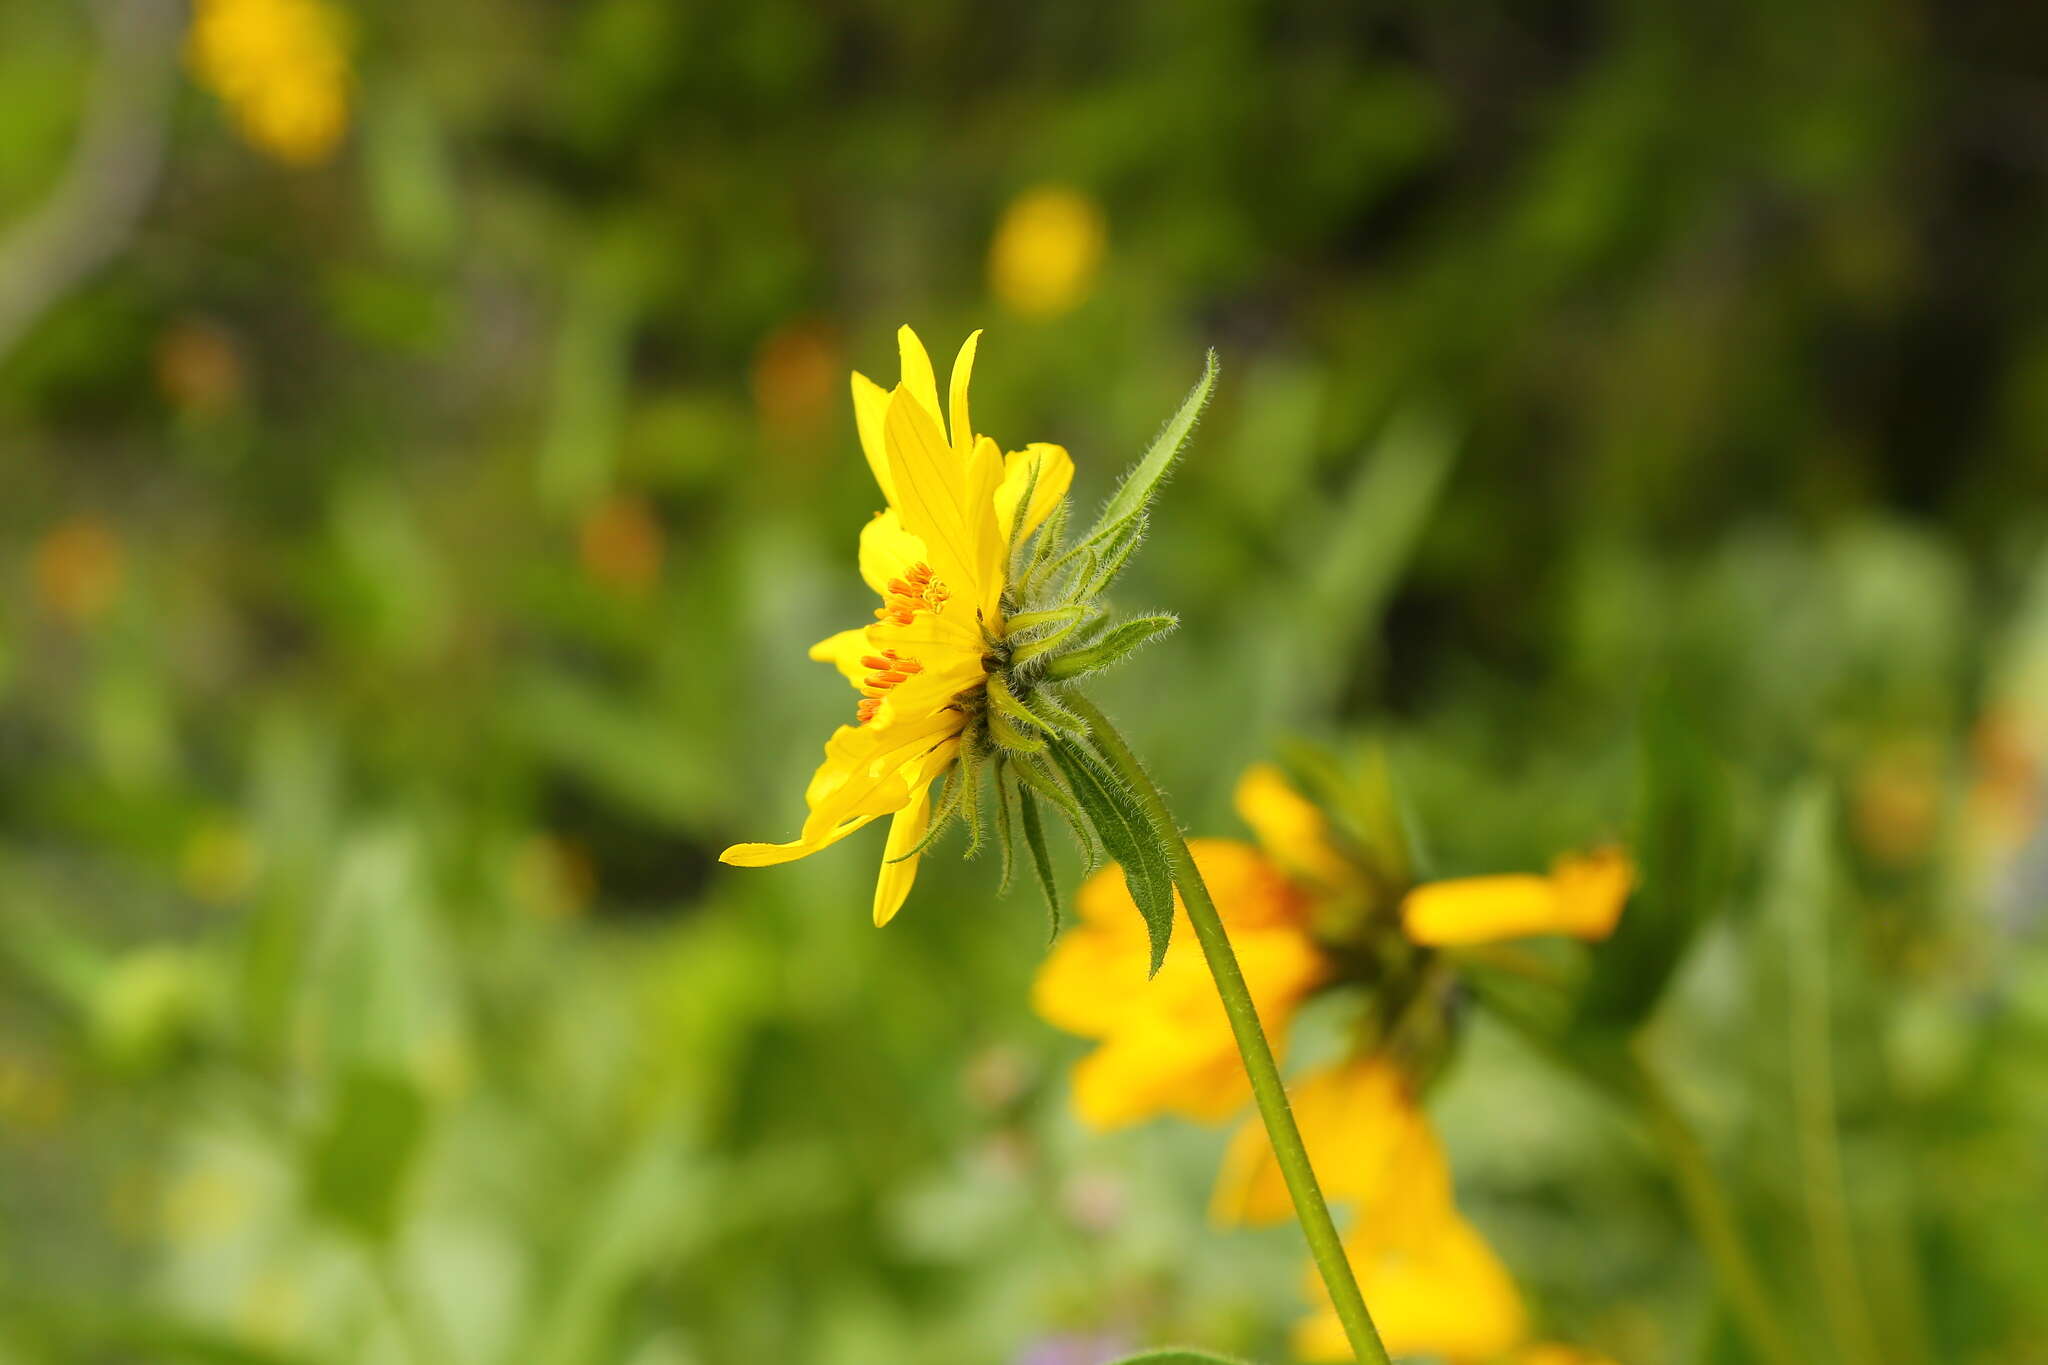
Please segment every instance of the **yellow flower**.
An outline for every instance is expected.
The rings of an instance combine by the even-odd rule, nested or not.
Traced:
[[[992,241],[988,265],[991,289],[999,300],[1019,315],[1047,318],[1070,312],[1091,294],[1105,252],[1107,235],[1103,214],[1094,200],[1073,189],[1060,186],[1040,186],[1020,194],[1005,210]]]
[[[1394,1357],[1428,1355],[1456,1363],[1489,1361],[1515,1349],[1527,1335],[1527,1316],[1513,1280],[1476,1228],[1448,1206],[1425,1235],[1394,1243],[1375,1235],[1371,1220],[1362,1216],[1344,1245],[1385,1347]],[[1319,1276],[1309,1275],[1310,1293],[1323,1307],[1296,1327],[1294,1352],[1306,1361],[1351,1361],[1354,1357]]]
[[[1409,1080],[1395,1064],[1380,1056],[1364,1056],[1314,1072],[1289,1088],[1293,1111],[1308,1153],[1327,1199],[1357,1203],[1387,1235],[1400,1238],[1399,1227],[1428,1227],[1451,1202],[1450,1177],[1440,1143],[1415,1102]],[[1240,1129],[1227,1150],[1210,1212],[1217,1223],[1273,1224],[1294,1218],[1293,1206],[1262,1121],[1255,1117]]]
[[[187,59],[197,79],[226,104],[246,140],[285,163],[299,165],[318,163],[330,156],[347,128],[350,93],[350,70],[344,16],[321,0],[199,0],[188,40]]]
[[[894,916],[912,885],[931,814],[930,786],[957,759],[969,716],[963,702],[985,688],[987,641],[1005,633],[1001,602],[1009,540],[1029,534],[1065,494],[1073,472],[1064,449],[1039,443],[1005,456],[992,439],[972,433],[967,388],[980,332],[969,336],[954,363],[949,394],[950,434],[941,417],[935,373],[923,343],[906,326],[898,332],[903,380],[889,392],[856,372],[851,383],[861,448],[888,505],[862,529],[859,571],[882,601],[871,624],[839,633],[811,648],[811,658],[834,663],[861,695],[854,721],[836,730],[805,794],[809,813],[798,839],[783,844],[747,843],[726,849],[721,860],[737,866],[766,866],[809,856],[884,815],[893,815],[873,904],[877,926]],[[1028,487],[1031,505],[1017,509]]]
[[[1433,946],[1465,946],[1524,936],[1560,934],[1591,940],[1606,938],[1613,930],[1635,882],[1635,870],[1629,857],[1620,849],[1610,848],[1557,858],[1548,877],[1524,874],[1473,877],[1424,884],[1409,892],[1402,907],[1404,929],[1414,942]]]
[[[1476,1230],[1455,1210],[1450,1172],[1440,1142],[1416,1102],[1408,1078],[1384,1056],[1367,1055],[1313,1073],[1290,1090],[1296,1121],[1327,1198],[1352,1205],[1355,1220],[1344,1246],[1390,1353],[1439,1355],[1452,1360],[1485,1360],[1517,1345],[1525,1333],[1525,1315],[1512,1279]],[[1291,1203],[1262,1122],[1254,1120],[1238,1133],[1227,1153],[1211,1213],[1220,1222],[1279,1222],[1292,1217]],[[1309,1360],[1352,1360],[1344,1333],[1318,1276],[1311,1274],[1312,1296],[1320,1309],[1297,1328],[1296,1352]]]
[[[1087,879],[1074,899],[1081,922],[1062,936],[1037,975],[1032,998],[1035,1010],[1052,1025],[1101,1042],[1074,1070],[1074,1099],[1080,1118],[1105,1130],[1169,1112],[1200,1121],[1222,1121],[1246,1104],[1251,1091],[1220,999],[1178,898],[1174,932],[1162,966],[1148,983],[1148,934],[1119,869],[1108,866]],[[1327,963],[1303,930],[1304,900],[1259,850],[1237,841],[1198,839],[1188,845],[1229,934],[1262,1024],[1278,1046],[1296,1006],[1327,974]]]

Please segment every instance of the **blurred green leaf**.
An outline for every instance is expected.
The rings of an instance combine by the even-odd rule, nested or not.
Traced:
[[[1732,870],[1733,817],[1727,779],[1687,703],[1669,689],[1649,701],[1641,725],[1638,803],[1632,850],[1639,880],[1613,935],[1594,950],[1594,965],[1580,999],[1573,1030],[1580,1034],[1632,1032],[1656,1006],[1696,931],[1724,900]]]
[[[359,1067],[345,1072],[326,1122],[315,1134],[305,1153],[308,1201],[319,1214],[377,1243],[390,1239],[398,1224],[406,1184],[427,1129],[427,1112],[424,1100],[409,1082],[387,1071]]]
[[[1119,1359],[1114,1365],[1248,1365],[1242,1359],[1186,1348],[1170,1348],[1164,1350],[1147,1352]]]

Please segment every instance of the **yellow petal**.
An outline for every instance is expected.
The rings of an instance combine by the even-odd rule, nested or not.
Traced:
[[[1060,446],[1044,443],[1032,443],[1022,451],[1009,453],[1004,458],[1003,478],[994,496],[995,519],[999,534],[1009,541],[1014,527],[1017,538],[1029,536],[1068,492],[1073,477],[1073,463],[1067,451]],[[1032,496],[1021,523],[1016,522],[1016,509],[1027,487],[1031,488]],[[1035,485],[1031,476],[1034,468],[1037,472]]]
[[[893,480],[890,472],[884,439],[884,423],[888,402],[888,392],[859,372],[853,372],[851,386],[858,435],[863,452],[885,500],[894,501]]]
[[[893,506],[873,516],[862,528],[859,545],[859,568],[863,579],[878,596],[887,598],[889,581],[902,578],[910,566],[928,558],[926,547],[920,539],[904,530],[900,514]]]
[[[1433,1219],[1451,1203],[1450,1177],[1440,1145],[1412,1097],[1410,1083],[1397,1066],[1377,1056],[1368,1056],[1314,1072],[1288,1090],[1297,1123],[1327,1199],[1355,1204],[1359,1218],[1386,1236],[1400,1236],[1400,1229]],[[1241,1128],[1227,1151],[1210,1209],[1218,1224],[1283,1222],[1293,1218],[1292,1203],[1263,1125],[1255,1120]]]
[[[1142,928],[1134,933],[1084,923],[1061,935],[1037,973],[1030,992],[1033,1011],[1055,1027],[1082,1037],[1104,1038],[1141,1003],[1150,958]],[[1122,880],[1116,869],[1107,869],[1110,874]]]
[[[938,397],[934,369],[928,353],[918,336],[907,324],[899,328],[898,336],[901,371],[901,386],[907,389],[936,425],[942,420]]]
[[[1231,1029],[1185,915],[1178,912],[1171,946],[1158,973],[1148,981],[1148,935],[1117,868],[1108,868],[1090,879],[1076,898],[1082,921],[1057,944],[1034,985],[1033,1006],[1059,1028],[1101,1039],[1101,1045],[1076,1067],[1072,1083],[1076,1112],[1090,1126],[1108,1129],[1170,1112],[1199,1121],[1219,1121],[1242,1109],[1250,1093]],[[1327,976],[1328,964],[1321,951],[1294,923],[1260,902],[1292,894],[1253,848],[1233,841],[1199,840],[1190,846],[1230,930],[1246,985],[1268,1034],[1279,1040],[1299,1002]]]
[[[1611,934],[1635,885],[1636,873],[1631,858],[1620,848],[1609,847],[1580,855],[1563,855],[1554,862],[1551,875],[1558,899],[1561,931],[1590,941],[1604,938]]]
[[[950,592],[970,603],[980,601],[978,566],[981,561],[978,519],[992,516],[992,507],[985,503],[979,510],[968,505],[967,466],[947,443],[936,422],[913,397],[906,386],[899,386],[892,396],[885,422],[885,435],[903,528],[925,543],[929,564]]]
[[[1392,1356],[1435,1356],[1460,1365],[1488,1362],[1516,1348],[1527,1336],[1527,1317],[1515,1282],[1476,1229],[1452,1209],[1422,1238],[1402,1246],[1362,1250],[1350,1236],[1345,1245],[1385,1347]],[[1336,1315],[1326,1309],[1296,1327],[1295,1351],[1303,1360],[1351,1360]],[[1310,1275],[1310,1297],[1323,1306],[1329,1301],[1319,1278]]]
[[[873,922],[878,927],[886,925],[900,909],[914,881],[921,853],[905,856],[924,836],[930,824],[930,787],[928,782],[914,793],[911,802],[894,816],[885,846],[873,904]]]
[[[858,688],[869,671],[860,661],[863,656],[874,653],[868,643],[865,627],[839,632],[813,645],[809,651],[809,658],[816,661],[830,662],[851,682]]]
[[[955,449],[963,452],[969,449],[975,438],[969,411],[969,384],[981,330],[977,329],[964,342],[956,358],[950,378],[950,439]]]
[[[1433,946],[1463,946],[1536,935],[1563,934],[1589,939],[1603,938],[1612,931],[1632,887],[1634,872],[1626,855],[1617,850],[1605,850],[1588,855],[1560,858],[1551,877],[1517,874],[1465,878],[1426,884],[1411,891],[1403,902],[1403,923],[1412,941]]]
[[[1238,815],[1253,829],[1263,850],[1287,871],[1327,889],[1342,889],[1357,878],[1349,860],[1335,847],[1327,818],[1319,808],[1299,794],[1275,765],[1262,763],[1250,767],[1241,779],[1234,794]]]

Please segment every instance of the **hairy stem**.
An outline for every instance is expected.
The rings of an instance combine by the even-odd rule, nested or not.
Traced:
[[[1247,1072],[1257,1104],[1313,1258],[1358,1361],[1365,1365],[1389,1365],[1389,1358],[1375,1328],[1314,1173],[1288,1101],[1276,1062],[1218,912],[1160,790],[1118,733],[1094,705],[1078,694],[1067,694],[1066,703],[1085,720],[1098,752],[1128,785],[1172,869],[1173,878],[1216,985]]]

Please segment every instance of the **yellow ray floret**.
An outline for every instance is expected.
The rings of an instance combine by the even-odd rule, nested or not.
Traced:
[[[878,926],[894,916],[910,889],[932,813],[930,787],[957,759],[974,697],[985,686],[987,639],[1004,635],[1001,605],[1010,537],[1032,532],[1068,489],[1072,462],[1060,447],[1038,443],[1006,456],[994,441],[972,431],[968,390],[979,333],[969,336],[953,365],[946,419],[942,418],[935,372],[921,340],[906,326],[898,335],[902,380],[890,391],[857,373],[851,378],[856,425],[864,455],[887,505],[862,530],[859,546],[860,575],[881,600],[870,624],[837,633],[813,646],[810,657],[833,664],[861,694],[853,722],[836,730],[805,795],[809,813],[799,837],[783,844],[739,843],[720,855],[730,865],[763,866],[809,856],[886,814],[892,818],[872,908]],[[1015,514],[1028,486],[1032,497],[1021,518]]]
[[[1424,884],[1409,892],[1403,904],[1403,924],[1411,940],[1432,946],[1463,946],[1537,935],[1567,935],[1593,941],[1612,933],[1635,882],[1635,870],[1626,853],[1613,848],[1556,859],[1549,877],[1525,874],[1474,877]]]

